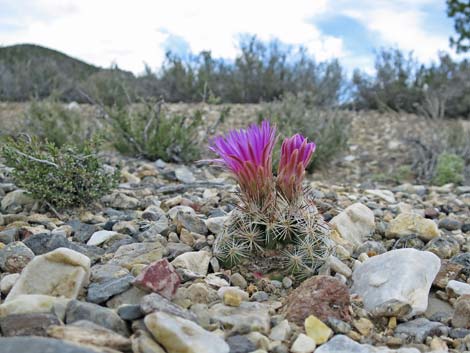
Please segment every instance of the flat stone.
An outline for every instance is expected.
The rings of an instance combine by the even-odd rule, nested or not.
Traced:
[[[19,295],[19,296],[11,300],[0,305],[0,317],[3,317],[14,314],[43,313],[49,313],[53,311],[59,319],[63,320],[66,306],[71,299],[60,298],[44,295]]]
[[[140,305],[141,299],[149,293],[143,291],[137,287],[131,286],[128,290],[116,295],[106,302],[106,306],[110,308],[116,309],[122,305],[125,304]]]
[[[419,349],[413,348],[401,348],[396,350],[385,347],[375,347],[365,344],[360,344],[348,337],[343,335],[336,335],[328,342],[324,344],[315,350],[315,353],[420,353]]]
[[[175,220],[177,227],[179,231],[183,228],[187,229],[188,231],[193,232],[198,234],[207,235],[208,233],[208,229],[206,225],[203,220],[202,220],[196,216],[190,214],[184,213],[178,213]]]
[[[174,172],[177,179],[178,180],[184,183],[192,183],[196,181],[196,179],[192,172],[186,167],[185,166],[181,166],[181,167],[176,168]]]
[[[394,196],[393,192],[389,191],[389,190],[369,189],[365,191],[365,193],[370,195],[375,196],[387,202],[388,203],[392,203],[392,204],[396,203],[396,200]]]
[[[298,335],[291,347],[291,352],[294,353],[313,353],[316,347],[316,344],[314,340],[308,336],[302,333]]]
[[[306,318],[304,325],[307,336],[314,340],[316,344],[320,345],[326,342],[333,335],[333,331],[329,327],[316,317],[311,315]]]
[[[373,316],[387,316],[408,317],[425,312],[428,304],[428,296],[431,285],[440,268],[440,259],[432,253],[411,249],[397,249],[371,258],[355,268],[353,275],[353,285],[351,291],[357,294],[363,298],[364,306]]]
[[[204,251],[198,251],[196,252],[187,252],[180,255],[175,258],[171,263],[175,268],[180,268],[189,270],[195,273],[203,276],[207,275],[209,263],[211,258],[211,253]]]
[[[51,338],[28,336],[16,337],[0,338],[0,353],[36,353],[41,352],[46,353],[97,353],[95,349],[90,348]]]
[[[221,216],[217,217],[213,217],[209,218],[204,222],[211,233],[217,235],[221,233],[224,230],[225,224],[229,218],[228,216]]]
[[[213,333],[207,331],[192,321],[188,320],[162,312],[158,312],[147,315],[144,321],[147,328],[152,334],[157,342],[160,344],[169,352],[202,353],[229,353],[230,349],[229,345],[221,338]]]
[[[126,323],[117,315],[115,311],[98,305],[96,304],[83,302],[76,300],[71,300],[66,307],[65,320],[66,325],[82,320],[90,321],[98,325],[109,329],[122,335],[127,337],[129,333]]]
[[[164,217],[161,217],[157,220],[153,222],[152,223],[149,228],[142,232],[133,236],[133,237],[139,241],[150,241],[158,239],[158,235],[165,235],[168,233],[169,227],[169,222],[166,216],[162,216]]]
[[[163,246],[158,242],[154,242],[152,243],[135,243],[121,246],[116,252],[113,257],[108,263],[121,266],[130,270],[134,266],[138,264],[142,264],[147,265],[153,262],[161,259],[164,253]]]
[[[439,322],[434,322],[429,320],[425,318],[419,318],[414,320],[403,323],[398,325],[395,330],[395,335],[397,336],[404,335],[413,339],[417,343],[423,343],[427,337],[446,335],[448,334],[448,328],[443,324]]]
[[[129,304],[125,304],[120,306],[117,310],[118,315],[124,320],[129,321],[131,321],[139,319],[143,317],[144,315],[140,307],[140,305],[135,304],[133,305]]]
[[[20,275],[19,273],[16,273],[12,274],[4,275],[0,281],[0,293],[4,295],[7,295],[18,279],[19,279]]]
[[[61,234],[38,233],[33,235],[22,241],[26,246],[32,250],[35,255],[41,255],[59,248],[71,248],[71,242],[67,239],[65,235]]]
[[[141,309],[143,313],[148,314],[155,312],[164,312],[173,316],[177,316],[183,318],[187,320],[196,321],[196,317],[193,313],[174,303],[173,303],[164,297],[156,293],[152,293],[142,298],[140,305]]]
[[[462,222],[459,222],[461,221],[449,217],[445,217],[439,221],[439,228],[442,228],[450,231],[459,230],[460,230],[462,226]]]
[[[401,213],[395,218],[390,222],[386,232],[386,236],[390,238],[398,238],[414,234],[418,235],[422,240],[428,241],[441,235],[436,224],[431,220],[414,213]]]
[[[226,341],[230,348],[230,353],[250,353],[256,350],[257,346],[245,335],[236,335],[228,337]]]
[[[452,326],[456,328],[470,328],[470,295],[461,295],[456,301],[454,305],[455,310],[452,319]]]
[[[148,332],[143,330],[139,330],[133,334],[131,338],[132,341],[133,353],[167,353],[153,338]]]
[[[453,263],[455,263],[463,266],[462,273],[464,273],[467,277],[470,276],[470,253],[461,253],[452,257],[450,261]]]
[[[446,288],[447,293],[454,296],[469,295],[470,295],[470,284],[454,280],[450,280],[447,285]]]
[[[228,306],[220,303],[213,305],[209,310],[209,315],[212,320],[221,323],[225,328],[230,330],[233,334],[237,333],[242,334],[248,333],[254,331],[260,332],[264,334],[268,334],[270,330],[270,324],[269,307],[261,303],[251,302],[242,302],[239,307]]]
[[[14,314],[8,315],[0,319],[0,330],[4,336],[47,336],[47,328],[52,325],[59,325],[60,323],[59,319],[55,315],[47,313],[28,313],[24,314]]]
[[[2,249],[0,249],[0,269],[5,272],[12,273],[17,273],[21,272],[34,257],[34,253],[26,246],[21,242],[12,242],[8,244]]]
[[[306,318],[313,314],[321,320],[325,321],[330,317],[336,318],[348,322],[351,320],[349,313],[350,298],[347,286],[337,279],[330,276],[313,276],[305,281],[298,287],[292,291],[286,299],[283,311],[289,321],[303,327]]]
[[[90,281],[97,283],[104,282],[109,280],[118,278],[123,277],[129,274],[129,270],[126,269],[118,265],[108,264],[98,264],[100,265],[95,265],[91,267]]]
[[[460,250],[460,245],[457,240],[450,236],[440,236],[442,237],[435,238],[428,242],[428,243],[424,248],[424,250],[432,252],[438,256],[442,259],[448,259],[458,254]]]
[[[87,241],[87,245],[93,245],[97,246],[102,244],[104,243],[119,233],[113,231],[103,230],[99,230],[101,231],[94,232],[91,236],[89,240]]]
[[[339,214],[333,218],[330,222],[333,228],[332,239],[340,245],[350,249],[351,252],[357,247],[361,245],[365,238],[372,234],[375,229],[375,220],[373,211],[366,206],[360,203],[355,203],[347,208]]]
[[[170,262],[165,258],[152,263],[143,269],[141,273],[137,276],[133,282],[134,285],[143,290],[157,293],[170,300],[173,298],[181,282],[179,276]]]
[[[441,263],[441,267],[433,283],[433,285],[441,289],[446,288],[448,282],[457,278],[461,272],[463,268],[463,266],[459,264],[452,263],[447,260],[443,260]]]
[[[82,254],[66,248],[60,248],[46,254],[37,256],[26,266],[18,280],[7,296],[6,301],[11,300],[20,295],[27,294],[41,294],[69,298],[73,299],[77,297],[81,289],[88,284],[90,273],[90,259]]]
[[[107,280],[99,283],[92,283],[88,288],[87,297],[87,301],[94,303],[102,303],[106,301],[110,298],[125,291],[130,288],[134,278],[131,274],[125,276]]]
[[[26,190],[18,189],[5,194],[7,195],[2,198],[0,205],[2,210],[6,213],[17,213],[25,207],[33,205],[35,201],[29,196]]]
[[[288,339],[291,333],[291,329],[287,320],[282,320],[282,321],[272,328],[270,333],[269,338],[274,341],[284,341]]]
[[[131,340],[128,338],[118,334],[104,327],[95,324],[89,321],[78,321],[72,324],[63,326],[59,325],[50,326],[47,331],[49,336],[57,339],[72,342],[81,345],[90,345],[98,347],[106,347],[122,351],[129,351],[131,348]]]

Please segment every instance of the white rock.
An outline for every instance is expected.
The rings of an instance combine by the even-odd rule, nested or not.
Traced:
[[[316,343],[313,339],[306,335],[301,333],[296,339],[292,345],[291,348],[291,352],[294,353],[310,353],[314,351],[316,347]]]
[[[330,223],[337,234],[336,238],[332,233],[332,238],[337,242],[344,247],[354,248],[362,244],[365,238],[374,232],[375,228],[375,222],[374,213],[366,206],[360,203],[356,203],[351,205],[331,220]],[[337,239],[338,235],[340,239]]]
[[[71,299],[60,298],[44,295],[20,295],[13,299],[0,305],[0,318],[5,316],[14,314],[37,313],[48,313],[53,309],[54,312],[63,322],[65,313],[65,309],[70,300]]]
[[[167,314],[163,312],[156,312],[146,316],[144,321],[146,326],[152,334],[157,342],[163,346],[167,352],[202,353],[229,353],[230,349],[227,343],[217,335],[208,331],[191,321],[178,317]]]
[[[193,174],[187,167],[183,166],[182,166],[175,169],[175,175],[178,180],[184,183],[192,183],[196,181],[196,179]]]
[[[396,316],[409,318],[414,315],[425,312],[428,304],[428,296],[431,285],[440,268],[440,260],[434,253],[407,248],[394,250],[370,258],[356,268],[353,273],[353,284],[351,291],[361,296],[363,300],[365,309],[375,316]]]
[[[1,279],[0,284],[0,291],[3,295],[7,295],[10,291],[18,279],[19,279],[20,275],[19,273],[15,273],[7,275]]]
[[[206,251],[199,251],[195,252],[187,252],[180,255],[175,258],[171,263],[175,268],[181,268],[186,269],[203,276],[207,275],[208,268],[211,257],[210,253]]]
[[[470,295],[470,284],[454,280],[450,280],[447,285],[445,290],[449,293],[455,294],[457,296],[466,295]]]
[[[24,294],[39,294],[76,299],[81,289],[88,284],[90,275],[90,259],[86,256],[73,250],[65,248],[59,248],[51,252],[35,257],[23,270],[20,277],[12,288],[5,301],[9,301],[18,296]]]
[[[348,278],[352,275],[352,270],[344,263],[340,260],[334,256],[331,255],[328,259],[328,263],[333,271],[337,273],[341,274]]]
[[[224,228],[225,223],[229,217],[227,216],[219,216],[221,217],[216,217],[208,218],[205,222],[206,225],[210,232],[216,235],[222,232]]]
[[[366,190],[365,193],[371,195],[376,196],[382,199],[388,203],[396,203],[396,200],[393,193],[392,192],[388,190],[370,189],[368,190]]]
[[[87,243],[87,245],[94,245],[96,246],[101,244],[105,242],[110,239],[118,233],[114,231],[103,230],[99,230],[101,231],[94,232],[90,238]]]
[[[354,341],[348,337],[344,335],[336,335],[328,342],[316,349],[314,353],[420,353],[419,349],[411,348],[401,348],[397,350],[391,349],[387,347],[374,347],[370,345],[364,344],[360,344]]]
[[[283,341],[287,340],[290,335],[291,331],[291,329],[289,325],[288,320],[284,320],[272,328],[269,337],[271,340],[278,341]]]
[[[228,286],[226,287],[222,287],[218,289],[217,293],[220,299],[224,299],[223,298],[226,292],[232,293],[241,297],[243,299],[241,300],[247,301],[249,300],[249,296],[247,292],[244,291],[238,287],[234,286]]]

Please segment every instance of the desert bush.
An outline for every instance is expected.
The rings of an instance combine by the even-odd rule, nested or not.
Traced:
[[[42,139],[50,142],[59,147],[69,144],[80,144],[90,137],[91,131],[89,127],[85,126],[84,120],[79,110],[68,108],[54,98],[42,101],[32,101],[26,114],[26,124],[30,131]]]
[[[166,161],[181,162],[193,161],[199,157],[198,135],[202,120],[202,115],[201,111],[196,111],[193,116],[173,114],[168,114],[165,110],[162,101],[143,100],[141,104],[121,106],[116,106],[106,111],[106,118],[111,128],[111,140],[117,150],[126,155],[142,157],[152,160],[161,159]]]
[[[17,186],[28,191],[34,199],[48,203],[54,207],[67,208],[87,205],[103,196],[116,186],[119,176],[119,169],[115,169],[114,172],[107,171],[97,155],[98,145],[96,141],[87,142],[79,147],[71,145],[65,145],[58,147],[50,142],[44,142],[37,138],[21,137],[16,139],[10,138],[2,145],[1,153],[7,166],[13,168],[12,175],[14,181]]]
[[[277,151],[280,147],[280,142],[286,137],[292,135],[295,131],[300,131],[310,140],[315,142],[317,146],[316,150],[310,163],[307,170],[310,172],[317,168],[326,166],[340,153],[347,147],[350,125],[350,121],[345,114],[341,111],[333,109],[322,109],[317,107],[316,102],[316,95],[304,92],[296,95],[292,94],[285,94],[281,100],[266,104],[264,109],[260,114],[260,119],[266,118],[276,124],[281,138],[276,148]]]
[[[436,165],[436,170],[433,182],[438,185],[443,185],[449,183],[454,183],[459,184],[463,182],[464,178],[463,174],[464,168],[465,163],[463,158],[455,154],[445,153],[441,153],[438,157]]]

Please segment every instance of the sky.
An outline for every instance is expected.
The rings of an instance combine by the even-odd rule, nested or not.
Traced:
[[[418,60],[428,63],[436,59],[439,51],[454,52],[449,47],[449,38],[453,33],[453,21],[446,16],[445,0],[196,0],[0,0],[0,46],[24,43],[34,43],[58,50],[87,62],[104,67],[116,64],[121,68],[138,74],[142,72],[146,64],[155,70],[160,66],[169,50],[178,54],[198,53],[203,50],[210,50],[214,57],[233,59],[238,53],[237,43],[241,35],[256,35],[259,39],[267,41],[275,39],[292,46],[303,46],[319,61],[337,58],[350,73],[355,68],[373,72],[374,51],[386,47],[396,47],[407,52],[412,51]]]

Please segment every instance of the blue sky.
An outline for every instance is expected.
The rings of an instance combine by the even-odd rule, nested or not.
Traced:
[[[254,35],[263,40],[278,39],[285,44],[306,47],[311,55],[321,61],[337,57],[350,73],[355,67],[368,71],[373,71],[374,51],[383,47],[397,47],[407,52],[412,50],[416,58],[425,62],[436,60],[438,51],[450,51],[448,39],[453,33],[453,22],[447,18],[444,0],[205,0],[136,0],[130,1],[110,0],[0,0],[0,46],[21,43],[33,43],[47,46],[94,64],[106,67],[115,62],[122,68],[138,73],[142,72],[146,64],[155,69],[162,63],[166,51],[170,50],[181,55],[209,50],[217,57],[232,59],[237,55],[237,40],[242,35]]]

